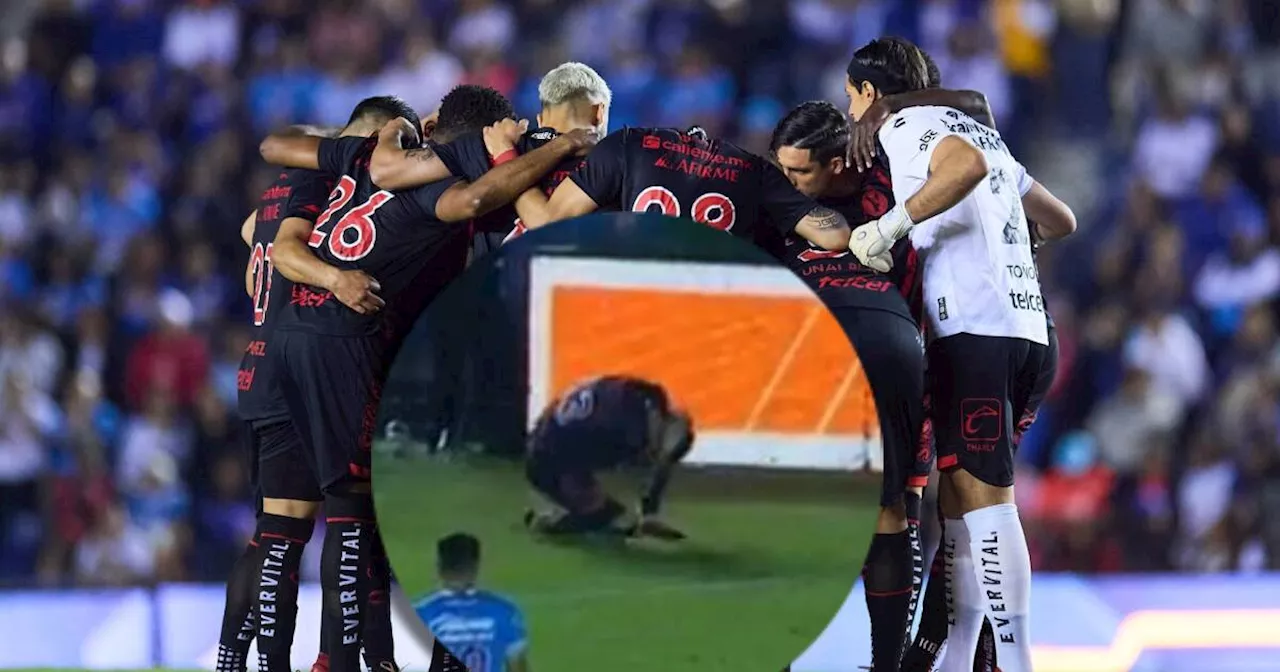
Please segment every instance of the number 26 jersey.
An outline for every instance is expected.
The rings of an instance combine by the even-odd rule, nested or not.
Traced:
[[[690,219],[752,241],[758,226],[769,225],[784,233],[792,232],[799,221],[819,204],[796,191],[781,172],[768,161],[733,144],[688,134],[674,128],[638,128],[626,127],[607,136],[599,142],[579,168],[568,177],[602,209],[653,213]]]

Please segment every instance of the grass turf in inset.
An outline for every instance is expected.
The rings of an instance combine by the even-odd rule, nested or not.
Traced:
[[[461,530],[476,535],[483,544],[481,585],[509,597],[523,608],[529,630],[531,663],[538,669],[625,672],[743,672],[776,670],[800,654],[825,627],[856,581],[874,527],[879,479],[848,474],[684,468],[673,480],[664,510],[666,519],[690,536],[683,542],[608,539],[552,540],[532,536],[521,523],[522,512],[534,502],[517,463],[472,457],[448,459],[390,457],[383,453],[375,457],[375,492],[380,525],[396,574],[407,593],[414,597],[435,589],[435,540]],[[608,490],[625,499],[638,491],[635,477],[615,473],[604,478]]]

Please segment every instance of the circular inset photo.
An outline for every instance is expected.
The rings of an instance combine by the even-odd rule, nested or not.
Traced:
[[[396,576],[428,628],[471,672],[593,670],[616,672],[778,672],[817,638],[851,593],[875,529],[880,493],[879,475],[861,475],[878,456],[876,408],[865,375],[842,327],[800,278],[754,246],[706,226],[666,217],[630,213],[595,215],[538,229],[478,261],[435,300],[407,338],[383,393],[373,470],[379,526]]]

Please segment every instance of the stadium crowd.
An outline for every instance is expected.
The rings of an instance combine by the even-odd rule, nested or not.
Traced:
[[[761,152],[776,121],[793,103],[822,96],[844,105],[840,78],[852,47],[884,33],[907,36],[937,56],[947,87],[984,91],[1017,155],[1082,215],[1077,238],[1040,255],[1046,294],[1060,329],[1063,358],[1057,385],[1022,448],[1018,494],[1040,570],[1150,570],[1251,571],[1280,568],[1280,530],[1259,512],[1280,505],[1280,118],[1280,20],[1265,0],[793,0],[50,0],[12,0],[0,8],[0,494],[0,583],[105,584],[223,578],[255,526],[235,406],[236,374],[251,310],[241,285],[246,257],[238,226],[271,176],[254,153],[260,136],[287,123],[340,124],[361,97],[394,92],[425,113],[456,83],[480,83],[502,90],[527,115],[537,109],[537,79],[561,60],[581,60],[599,69],[614,89],[611,126],[698,124]]]

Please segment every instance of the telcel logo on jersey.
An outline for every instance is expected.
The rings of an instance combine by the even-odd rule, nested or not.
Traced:
[[[1009,293],[1012,307],[1019,310],[1027,310],[1041,313],[1045,312],[1044,302],[1043,298],[1040,294],[1031,292],[1026,290],[1019,292],[1012,289]]]

